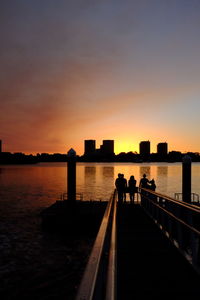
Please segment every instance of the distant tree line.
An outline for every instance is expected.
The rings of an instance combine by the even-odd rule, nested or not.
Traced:
[[[101,155],[77,156],[76,158],[78,162],[134,162],[138,163],[143,162],[181,162],[184,155],[187,154],[190,156],[193,162],[200,162],[200,154],[191,152],[186,153],[182,153],[178,151],[172,151],[165,155],[159,155],[156,153],[151,153],[150,155],[143,157],[139,154],[135,152],[127,152],[129,153],[122,152],[116,155],[112,154],[99,156]],[[67,162],[68,159],[67,154],[54,153],[54,154],[43,153],[34,155],[27,155],[23,153],[19,153],[1,152],[0,155],[0,164],[32,164],[42,162]]]
[[[182,153],[178,151],[172,151],[165,155],[160,155],[156,153],[152,153],[148,155],[143,156],[141,155],[136,152],[127,152],[129,153],[122,152],[116,155],[104,156],[82,156],[79,158],[81,162],[82,161],[89,162],[87,161],[96,162],[104,162],[108,161],[115,162],[182,162],[183,156],[187,155],[186,154],[190,156],[193,162],[200,162],[200,154],[191,152],[186,153]]]

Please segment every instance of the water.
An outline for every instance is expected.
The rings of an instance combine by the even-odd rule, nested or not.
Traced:
[[[156,192],[162,193],[171,197],[174,197],[174,193],[181,192],[182,188],[182,163],[150,163],[146,164],[124,163],[111,163],[107,164],[101,163],[81,163],[78,164],[77,179],[77,191],[83,193],[86,199],[105,199],[107,200],[114,187],[114,183],[118,173],[124,173],[125,178],[129,179],[131,175],[134,175],[138,185],[141,177],[145,172],[148,178],[150,179],[154,178],[156,182],[157,187]],[[192,192],[200,194],[200,163],[193,163],[192,168]]]
[[[68,256],[72,257],[75,252],[78,258],[81,254],[77,254],[78,248],[76,244],[73,248],[56,236],[48,236],[41,231],[39,214],[42,209],[52,204],[59,199],[61,194],[67,191],[67,182],[66,178],[67,174],[67,163],[42,163],[37,165],[0,166],[0,255],[1,259],[0,268],[0,279],[9,291],[16,291],[19,287],[19,283],[23,281],[31,286],[34,290],[36,289],[34,285],[41,281],[46,281],[46,277],[50,270],[59,277],[58,271],[55,266],[60,270],[67,264],[66,257]],[[149,179],[155,178],[157,187],[156,191],[173,197],[175,192],[181,192],[181,188],[182,167],[181,163],[174,163],[170,164],[164,163],[136,164],[128,163],[77,163],[77,192],[83,194],[84,200],[108,200],[114,188],[114,183],[118,173],[123,173],[128,180],[131,175],[134,175],[138,183],[143,174],[146,173]],[[193,163],[192,168],[192,192],[200,194],[200,163]],[[4,299],[11,299],[17,295],[13,294]],[[87,245],[83,245],[82,248],[87,249]],[[32,277],[37,278],[35,283]]]
[[[8,215],[22,213],[26,211],[42,208],[51,204],[58,200],[61,194],[67,191],[67,172],[65,163],[42,163],[37,165],[15,166],[0,166],[0,197],[1,201],[0,206]],[[171,164],[163,163],[137,164],[125,163],[77,163],[77,193],[82,193],[85,200],[108,200],[110,195],[114,188],[114,183],[118,173],[123,173],[128,180],[131,175],[134,175],[138,183],[143,174],[146,173],[149,179],[155,178],[158,193],[159,192],[173,197],[175,192],[181,192],[182,186],[182,167],[181,163],[175,163]],[[200,163],[193,163],[192,168],[192,192],[200,194]]]

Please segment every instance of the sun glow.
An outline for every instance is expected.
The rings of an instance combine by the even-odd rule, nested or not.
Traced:
[[[124,141],[120,140],[122,141],[115,141],[115,154],[118,154],[122,152],[136,152],[134,151],[138,152],[138,147],[137,143],[133,143],[132,141]]]

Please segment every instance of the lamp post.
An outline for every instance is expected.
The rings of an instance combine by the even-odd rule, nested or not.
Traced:
[[[75,150],[71,148],[68,152],[67,155],[68,159],[67,166],[67,177],[68,195],[68,200],[73,201],[77,200],[76,199],[76,154]]]

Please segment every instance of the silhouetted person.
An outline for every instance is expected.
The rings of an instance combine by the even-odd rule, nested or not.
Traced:
[[[143,174],[143,176],[140,181],[139,187],[142,188],[148,188],[148,185],[149,181],[146,177],[146,174]]]
[[[126,202],[126,198],[127,186],[127,181],[125,177],[124,179],[124,174],[121,174],[122,183],[123,197],[123,201]]]
[[[156,189],[156,187],[155,180],[153,179],[149,181],[148,188],[150,191],[155,191]],[[156,200],[156,196],[154,194],[150,193],[149,192],[149,196],[152,200]]]
[[[148,187],[148,188],[153,191],[157,190],[156,189],[156,186],[155,181],[153,178],[152,180],[148,182],[150,183]]]
[[[118,201],[119,203],[123,203],[123,185],[124,187],[123,181],[124,183],[122,176],[121,172],[120,174],[119,172],[118,177],[115,181],[115,185],[118,193]]]
[[[128,182],[128,187],[130,199],[131,204],[132,203],[134,203],[135,194],[136,190],[136,181],[133,175],[131,176],[130,177],[130,178]]]
[[[140,182],[139,187],[142,188],[148,188],[148,185],[149,181],[146,177],[146,174],[143,174],[143,176],[140,180]],[[146,192],[142,190],[140,190],[141,192],[141,202],[142,206],[145,198],[144,196],[146,195]]]
[[[127,180],[128,179],[124,178],[124,174],[121,174],[122,178],[122,182],[123,196],[123,201],[126,202],[126,198],[127,186]]]

